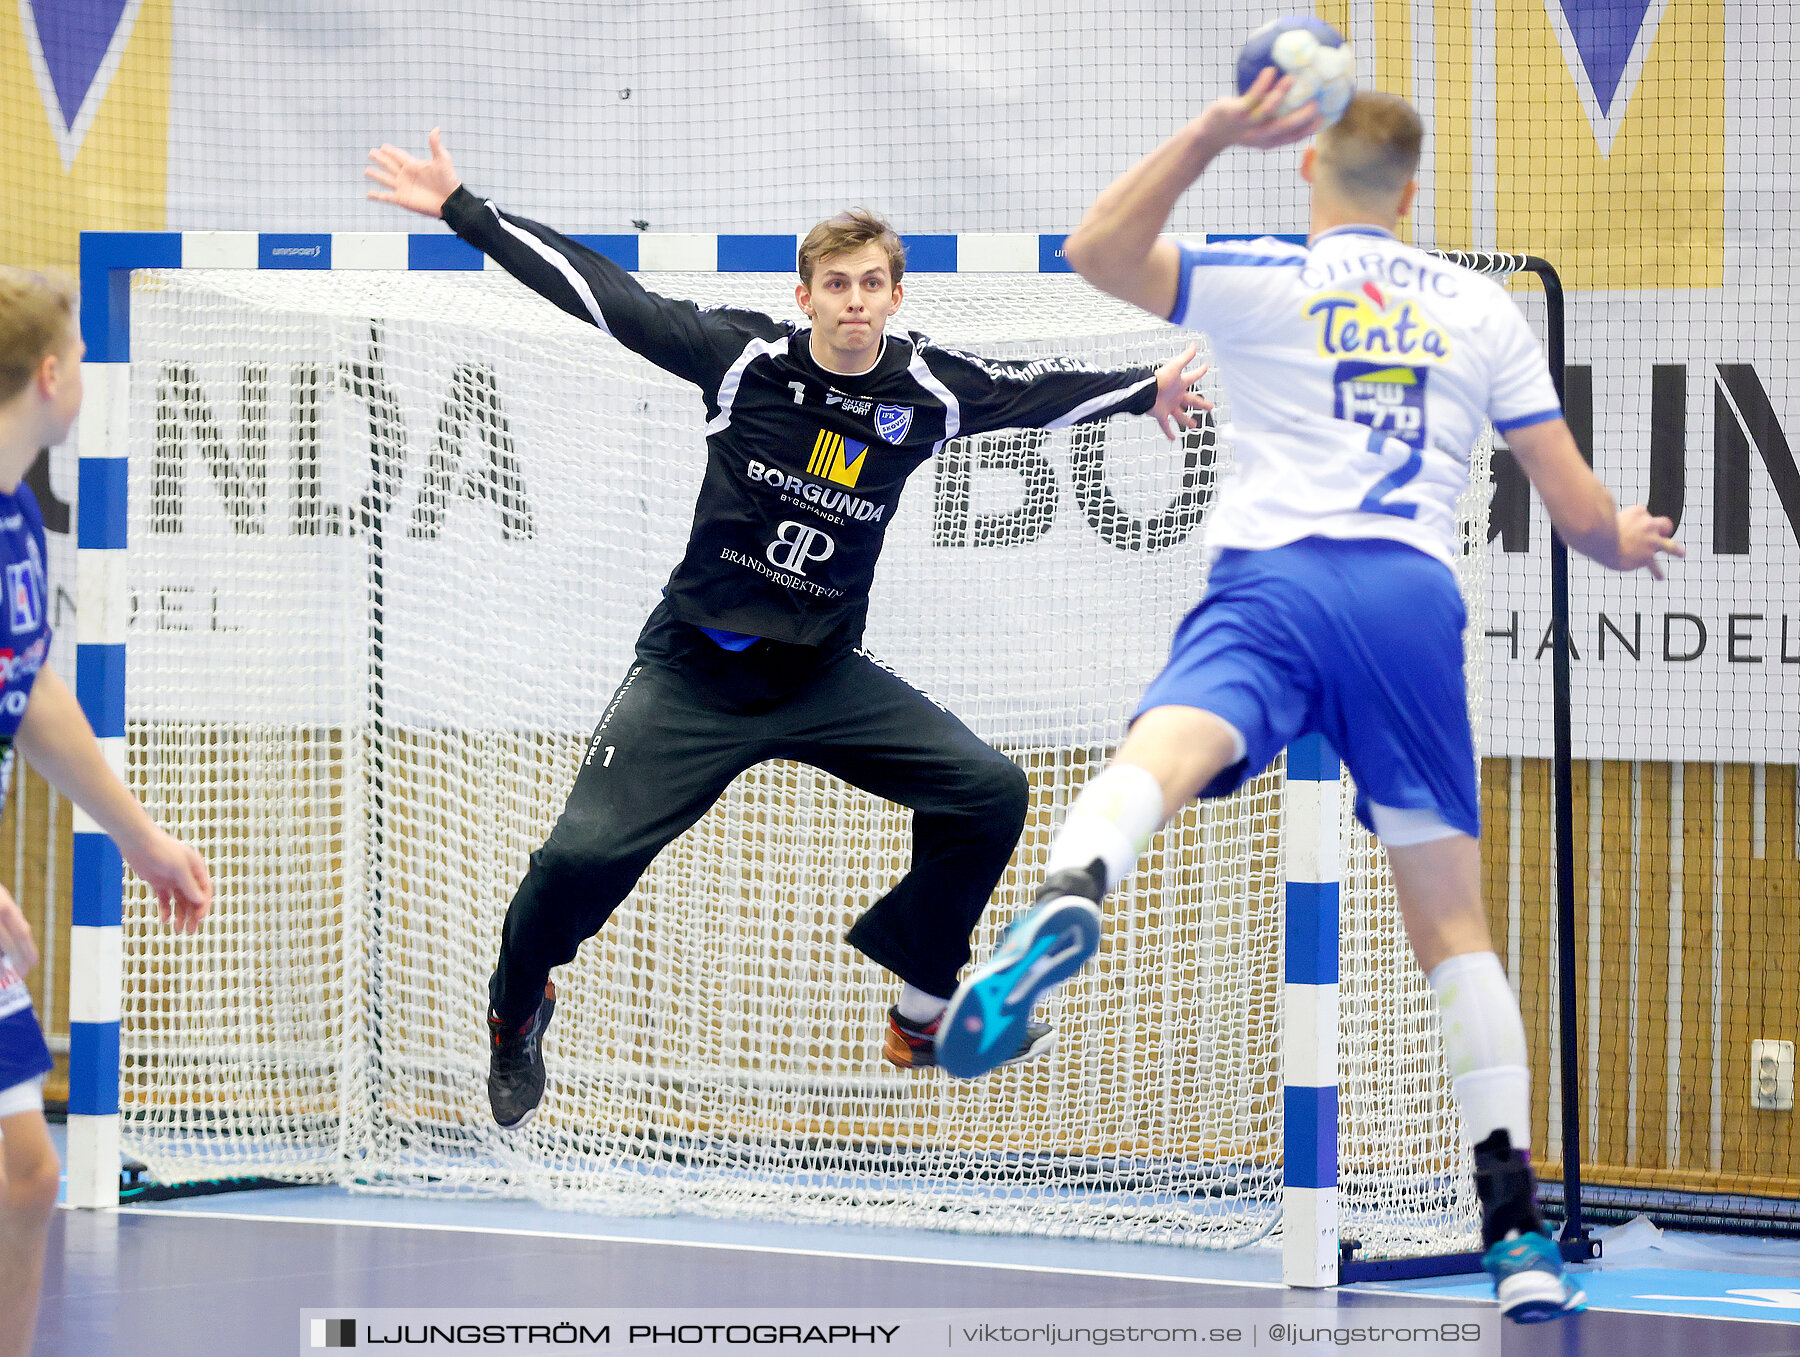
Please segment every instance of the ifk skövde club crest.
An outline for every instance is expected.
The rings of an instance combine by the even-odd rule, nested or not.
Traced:
[[[874,412],[874,420],[876,431],[883,440],[891,444],[898,444],[903,440],[910,428],[914,412],[910,407],[883,404],[877,406]]]

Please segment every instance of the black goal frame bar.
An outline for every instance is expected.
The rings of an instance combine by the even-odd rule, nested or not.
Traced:
[[[1562,1163],[1564,1224],[1558,1242],[1565,1261],[1584,1262],[1599,1256],[1600,1247],[1583,1220],[1580,1168],[1579,1025],[1576,984],[1569,563],[1567,546],[1553,527],[1550,534],[1553,770],[1553,801],[1561,1090]],[[1430,251],[1436,257],[1485,274],[1505,276],[1529,272],[1539,279],[1546,301],[1546,349],[1549,368],[1560,406],[1565,402],[1566,321],[1564,288],[1552,264],[1535,255],[1484,251]],[[1340,1248],[1339,1284],[1480,1272],[1479,1252],[1379,1260],[1358,1260],[1356,1241],[1345,1241]]]

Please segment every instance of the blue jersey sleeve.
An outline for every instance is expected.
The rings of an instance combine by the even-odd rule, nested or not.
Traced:
[[[1257,240],[1212,243],[1178,242],[1180,261],[1177,296],[1169,320],[1178,326],[1207,332],[1223,339],[1234,338],[1252,328],[1258,310],[1277,301],[1277,290],[1268,286],[1272,278],[1285,280],[1308,259],[1303,248],[1268,236]]]

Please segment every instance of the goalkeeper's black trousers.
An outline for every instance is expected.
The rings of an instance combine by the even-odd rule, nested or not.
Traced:
[[[762,761],[783,758],[804,762],[914,811],[911,868],[852,925],[846,940],[872,960],[928,993],[948,997],[970,955],[969,938],[1018,841],[1027,808],[1028,782],[1016,764],[984,743],[957,718],[859,649],[822,650],[762,640],[743,653],[726,651],[702,632],[671,617],[666,604],[658,607],[639,639],[637,660],[600,718],[563,811],[510,903],[490,992],[490,1006],[502,1021],[523,1025],[537,1009],[551,968],[571,962],[582,942],[599,931],[661,849],[698,820],[741,772]]]

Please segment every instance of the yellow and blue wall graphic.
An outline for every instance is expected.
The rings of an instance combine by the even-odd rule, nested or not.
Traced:
[[[1590,289],[1708,288],[1724,282],[1726,108],[1724,0],[1495,0],[1480,6],[1461,0],[1372,0],[1375,85],[1420,99],[1432,114],[1426,153],[1433,186],[1434,243],[1445,248],[1474,245],[1537,252],[1555,261],[1567,285]],[[1316,12],[1359,39],[1352,0],[1318,0]]]
[[[1315,10],[1344,30],[1369,55],[1377,86],[1417,97],[1430,116],[1429,196],[1421,229],[1438,245],[1528,249],[1551,257],[1573,288],[1703,289],[1724,283],[1726,137],[1725,0],[1317,0]],[[10,191],[10,210],[0,222],[0,258],[27,264],[73,264],[79,229],[217,226],[205,205],[170,202],[172,50],[175,0],[7,0],[0,4],[0,170]],[[235,224],[292,230],[297,214],[348,213],[359,200],[352,166],[294,163],[276,173],[247,165],[247,199],[282,219]],[[180,105],[195,117],[243,118],[286,127],[318,120],[317,107],[281,105],[281,96],[229,67],[217,70],[217,88],[186,90]],[[319,32],[255,34],[255,44],[292,43],[294,61],[342,44],[323,16]],[[209,166],[229,141],[190,123],[177,150],[187,167]],[[499,88],[474,100],[481,120],[506,127],[507,94]],[[1043,211],[1051,220],[1018,222],[1014,229],[1054,229],[1066,213]],[[370,136],[387,134],[378,106],[370,101]],[[385,7],[372,1],[343,8],[378,17]],[[1034,144],[1054,134],[1047,126],[1020,129]],[[284,53],[257,48],[271,62]]]
[[[173,0],[26,0],[0,6],[0,181],[7,185],[12,206],[0,220],[0,260],[28,266],[75,267],[79,231],[86,229],[160,229],[165,224]]]

